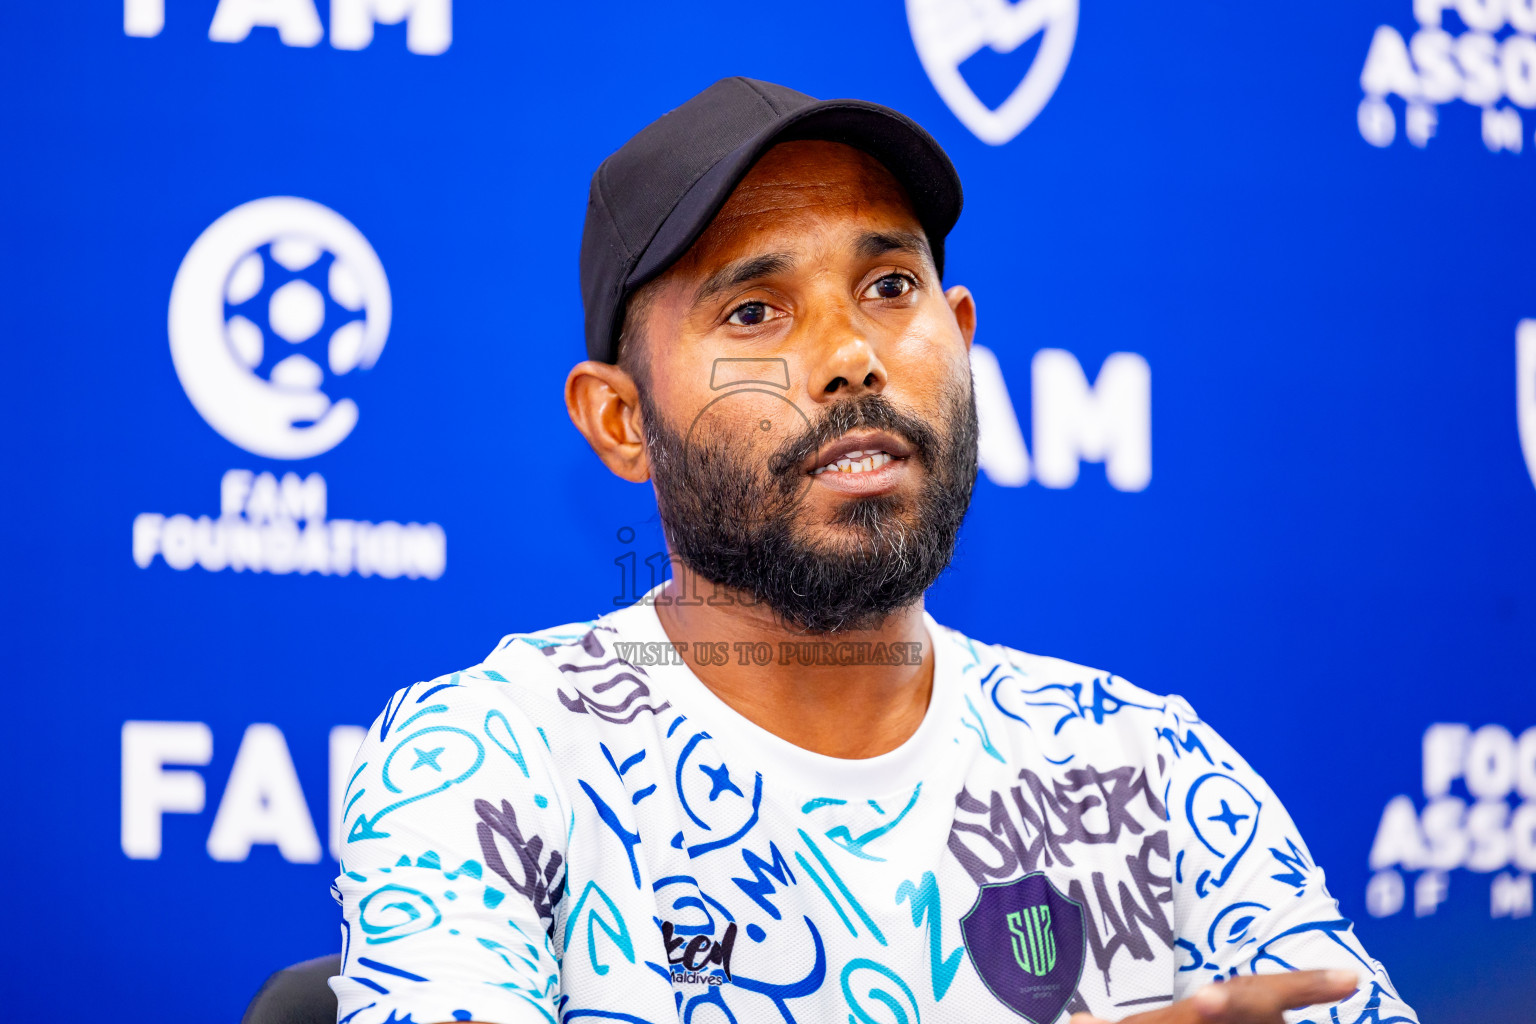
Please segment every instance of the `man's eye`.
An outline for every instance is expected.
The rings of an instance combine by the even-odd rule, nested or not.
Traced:
[[[728,319],[728,323],[738,326],[756,326],[765,322],[769,317],[769,310],[765,303],[759,302],[748,302],[738,307],[733,311]]]
[[[891,299],[903,297],[912,289],[912,282],[907,276],[899,274],[890,274],[881,278],[871,285],[864,295],[869,298]]]

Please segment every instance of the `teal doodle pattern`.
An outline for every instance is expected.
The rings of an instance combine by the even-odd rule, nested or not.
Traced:
[[[926,929],[929,961],[929,973],[935,1003],[941,1002],[950,988],[965,952],[963,944],[956,946],[947,956],[943,952],[943,934],[945,921],[940,890],[933,872],[924,872],[920,882],[916,886],[910,881],[903,881],[896,891],[896,904],[910,903],[912,926]]]
[[[866,830],[855,836],[847,824],[833,826],[825,832],[826,838],[855,856],[863,859],[883,862],[886,858],[868,852],[866,848],[875,841],[897,828],[916,804],[921,792],[921,782],[914,787],[911,797],[901,811],[891,820],[872,829]],[[867,802],[878,812],[883,813],[875,801],[871,800]]]

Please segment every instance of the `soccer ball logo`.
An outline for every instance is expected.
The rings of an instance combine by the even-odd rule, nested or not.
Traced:
[[[298,391],[319,390],[325,378],[325,366],[338,377],[358,367],[362,353],[363,333],[362,296],[355,279],[335,254],[302,237],[288,236],[257,248],[238,263],[225,286],[226,338],[235,356],[262,378],[281,388]]]
[[[390,322],[390,296],[383,268],[369,243],[347,220],[320,204],[292,197],[272,197],[241,205],[217,220],[196,241],[182,263],[172,289],[169,322],[172,357],[181,383],[200,414],[225,438],[256,455],[301,460],[331,449],[349,434],[358,420],[358,407],[351,397],[335,397],[346,375],[372,367],[383,349]]]

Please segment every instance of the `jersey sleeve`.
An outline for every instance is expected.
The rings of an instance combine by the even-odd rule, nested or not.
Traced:
[[[481,669],[398,690],[371,728],[357,755],[343,801],[340,872],[332,890],[342,909],[343,966],[330,983],[338,999],[338,1022],[374,1024],[410,1020],[423,1024],[464,1020],[496,1024],[555,1021],[559,984],[558,956],[553,944],[553,913],[565,883],[568,806],[556,783],[544,736],[500,690],[505,680]]]
[[[1178,970],[1174,997],[1181,1000],[1206,983],[1239,975],[1309,969],[1350,969],[1360,976],[1360,987],[1352,997],[1334,1006],[1288,1012],[1288,1024],[1356,1024],[1417,1024],[1416,1014],[1400,999],[1384,968],[1366,953],[1325,885],[1324,872],[1316,865],[1284,806],[1257,773],[1179,697],[1170,697],[1159,730],[1159,753],[1165,764],[1167,809],[1174,861],[1174,905]]]

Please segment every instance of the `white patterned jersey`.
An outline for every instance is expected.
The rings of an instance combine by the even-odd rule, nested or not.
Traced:
[[[682,662],[648,602],[585,623],[508,637],[477,667],[398,691],[369,730],[344,798],[343,861],[334,891],[343,909],[339,1021],[360,1024],[608,1021],[697,1024],[899,1024],[1023,1020],[1052,1024],[1081,1009],[1112,1020],[1165,1005],[1216,979],[1296,968],[1349,968],[1360,974],[1361,988],[1343,1004],[1290,1013],[1291,1022],[1395,1024],[1417,1020],[1343,918],[1285,809],[1256,773],[1178,697],[1158,697],[1109,674],[972,640],[926,619],[936,658],[933,694],[923,724],[898,750],[866,760],[830,759],[765,732],[723,703]],[[838,650],[830,658],[905,658],[909,649]],[[724,657],[782,655],[720,645]]]

